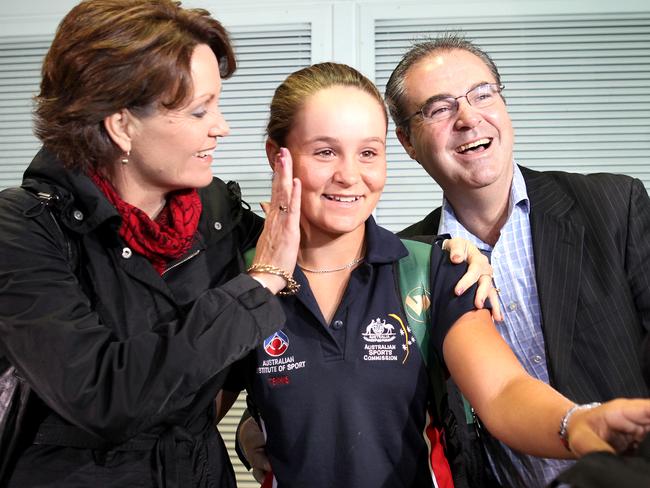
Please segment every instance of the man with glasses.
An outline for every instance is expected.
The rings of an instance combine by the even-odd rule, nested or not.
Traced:
[[[650,325],[650,200],[641,182],[627,176],[601,174],[588,176],[558,172],[538,172],[513,163],[514,136],[497,67],[487,53],[458,35],[449,35],[416,44],[403,58],[390,77],[385,92],[399,140],[410,157],[419,162],[444,190],[443,204],[424,219],[401,232],[402,236],[445,234],[468,239],[490,255],[505,320],[496,326],[531,375],[550,384],[580,405],[618,397],[644,397],[649,394],[641,372],[641,344]],[[568,463],[564,461],[539,459],[518,454],[484,435],[494,470],[503,486],[524,487],[546,486]],[[472,439],[471,415],[466,416],[457,390],[450,384],[450,406],[455,415],[464,460],[454,459],[467,467],[457,472],[459,484],[488,485],[484,473],[468,466],[482,461]]]

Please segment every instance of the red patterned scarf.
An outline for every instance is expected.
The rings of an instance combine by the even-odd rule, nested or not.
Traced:
[[[129,247],[134,251],[148,258],[156,270],[161,274],[165,269],[168,262],[182,256],[191,247],[198,224],[202,209],[202,205],[197,191],[193,189],[177,191],[169,194],[166,205],[156,218],[152,220],[141,210],[122,200],[111,183],[97,172],[93,172],[88,175],[115,207],[122,218],[122,222],[119,233]]]

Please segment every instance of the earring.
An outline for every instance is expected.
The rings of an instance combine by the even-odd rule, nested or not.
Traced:
[[[127,165],[129,163],[129,159],[128,158],[130,155],[130,151],[127,151],[124,156],[121,160],[121,162],[123,165]]]

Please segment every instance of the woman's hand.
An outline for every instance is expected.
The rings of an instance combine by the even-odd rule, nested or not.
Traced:
[[[267,265],[282,270],[290,277],[293,273],[296,262],[300,238],[299,220],[300,216],[301,185],[299,180],[292,177],[292,162],[290,152],[285,148],[281,148],[274,164],[274,177],[272,183],[271,201],[262,203],[262,207],[266,215],[265,225],[257,244],[253,265]],[[279,292],[288,284],[286,280],[280,276],[264,272],[253,271],[249,274],[274,293]]]
[[[576,410],[569,419],[567,429],[567,439],[570,450],[579,457],[592,451],[606,451],[622,453],[635,450],[638,445],[650,430],[650,400],[640,399],[615,399],[593,409]]]
[[[492,308],[491,312],[493,320],[498,321],[503,321],[498,294],[498,290],[494,287],[492,278],[493,271],[488,259],[480,251],[473,243],[461,238],[453,238],[443,240],[442,249],[450,252],[450,258],[453,263],[459,264],[466,261],[468,265],[468,270],[455,287],[455,291],[457,295],[461,295],[470,287],[475,283],[478,283],[474,303],[477,309],[482,309],[486,298],[489,298]]]

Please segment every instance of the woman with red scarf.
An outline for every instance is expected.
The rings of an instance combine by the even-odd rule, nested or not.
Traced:
[[[17,442],[4,467],[4,483],[11,487],[53,486],[62,487],[82,486],[235,487],[234,475],[222,440],[216,430],[215,397],[220,401],[229,366],[284,324],[284,314],[275,294],[295,292],[292,276],[298,246],[299,182],[293,183],[291,168],[278,167],[266,223],[242,205],[238,185],[212,178],[212,153],[229,128],[218,107],[222,81],[235,71],[235,59],[227,32],[206,10],[184,8],[169,0],[108,0],[80,2],[63,20],[44,62],[41,89],[36,101],[35,126],[43,147],[25,173],[22,188],[7,190],[0,196],[0,366],[13,365],[32,390]],[[242,252],[256,244],[262,251],[247,274],[243,268]]]

